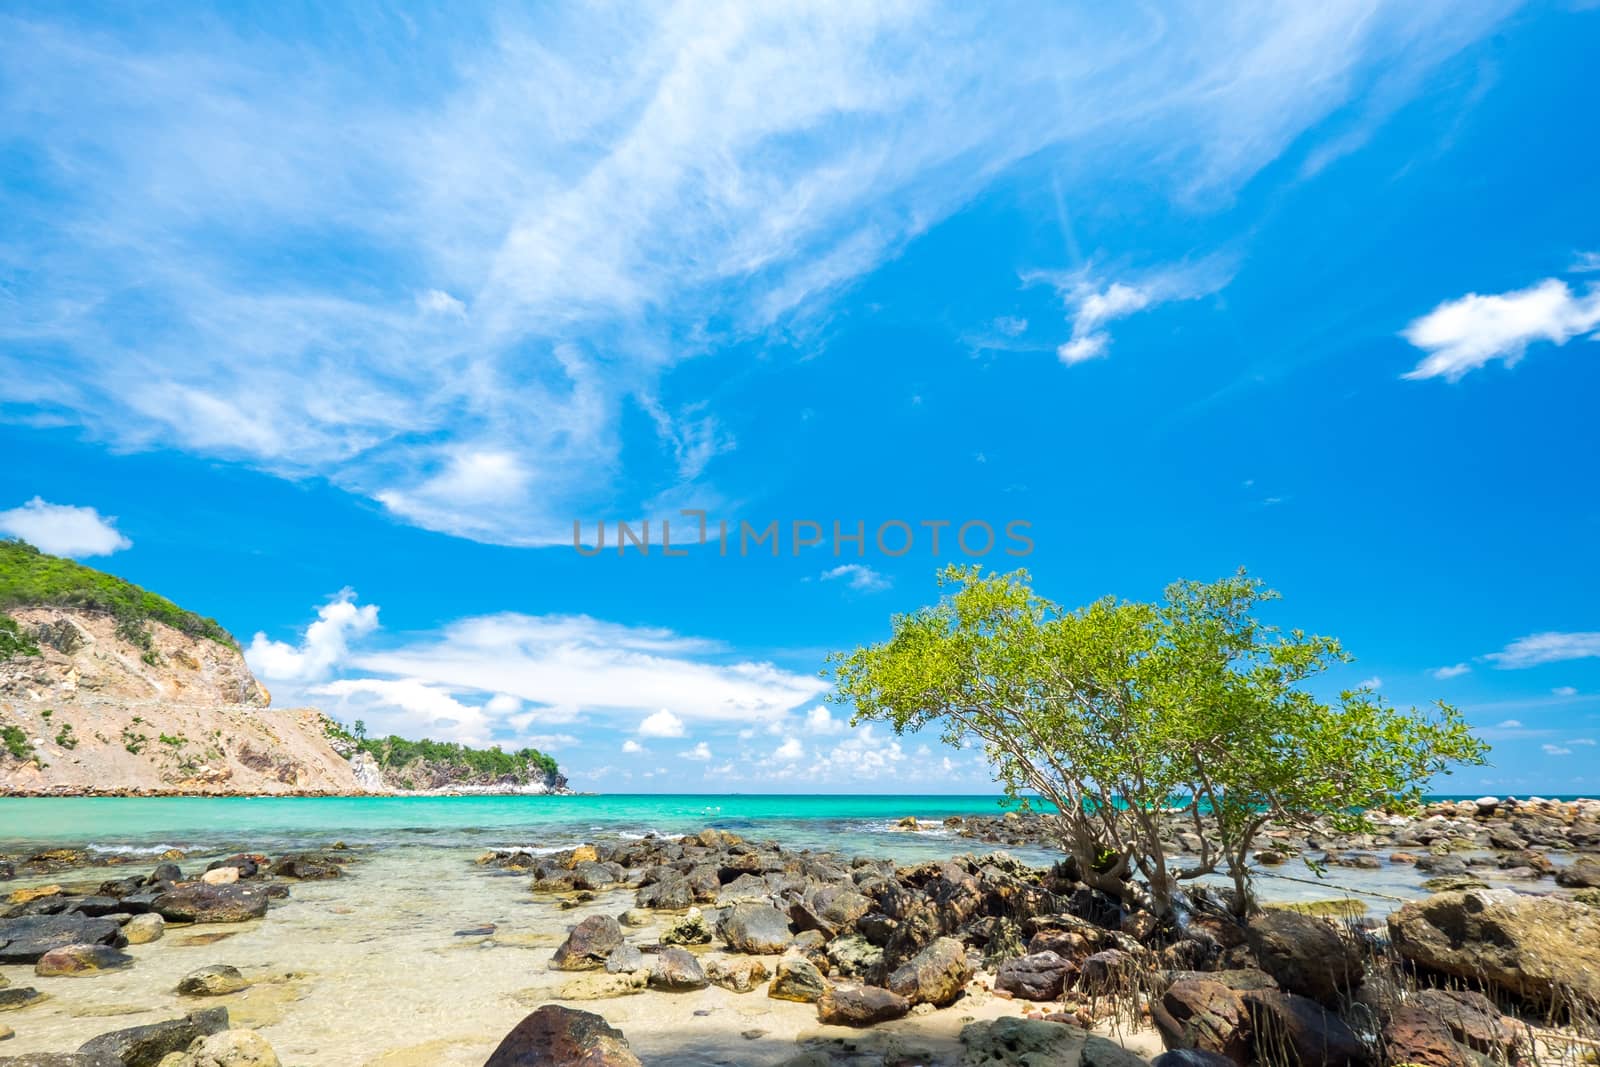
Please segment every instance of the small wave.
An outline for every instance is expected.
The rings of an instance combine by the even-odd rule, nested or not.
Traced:
[[[146,846],[119,845],[95,843],[91,843],[86,846],[87,851],[95,852],[134,855],[159,855],[178,847],[168,844],[159,844]]]
[[[537,856],[550,855],[569,850],[574,846],[570,845],[558,845],[554,846],[538,845],[497,845],[492,847],[492,851],[511,853],[519,852]]]

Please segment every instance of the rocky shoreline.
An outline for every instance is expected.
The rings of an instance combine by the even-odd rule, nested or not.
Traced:
[[[1069,863],[1038,869],[995,851],[915,864],[789,848],[711,828],[689,836],[595,842],[561,850],[494,849],[434,880],[467,880],[466,895],[525,901],[553,918],[550,938],[472,924],[452,931],[461,950],[518,946],[547,977],[521,995],[523,1022],[485,1035],[478,1057],[338,1060],[389,1064],[484,1063],[498,1067],[692,1062],[653,1055],[672,1019],[718,1013],[783,1021],[785,1053],[759,1021],[733,1036],[752,1051],[703,1061],[812,1067],[958,1064],[1245,1065],[1584,1063],[1600,1030],[1600,865],[1593,828],[1600,803],[1481,799],[1385,820],[1369,841],[1264,833],[1258,849],[1324,861],[1370,855],[1387,865],[1463,867],[1435,892],[1380,919],[1274,906],[1241,921],[1212,892],[1199,892],[1181,921],[1157,921],[1078,882]],[[278,854],[237,853],[189,869],[181,852],[155,858],[55,848],[0,860],[0,878],[26,883],[0,909],[1,1040],[50,1005],[50,989],[157,965],[168,944],[208,944],[239,929],[272,929],[277,911],[306,893],[315,923],[353,923],[352,909],[321,890],[361,880],[374,857],[338,845]],[[219,959],[178,974],[166,1003],[220,1005],[98,1035],[86,1020],[73,1046],[8,1058],[0,1042],[0,1065],[99,1067],[272,1067],[280,1062],[248,1009],[274,979]],[[1045,816],[966,817],[941,831],[1038,844]],[[1525,870],[1509,889],[1474,885],[1473,874]],[[799,1014],[814,1020],[811,1035],[794,1027]]]

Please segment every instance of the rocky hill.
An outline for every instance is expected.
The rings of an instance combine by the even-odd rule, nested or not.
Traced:
[[[313,708],[276,709],[245,663],[237,642],[220,625],[111,575],[41,553],[18,542],[0,542],[0,795],[153,794],[352,794],[420,791],[563,792],[566,784],[552,759],[533,750],[507,753],[428,741],[356,739],[337,722]]]

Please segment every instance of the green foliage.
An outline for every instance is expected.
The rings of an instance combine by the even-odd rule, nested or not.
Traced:
[[[18,621],[6,614],[0,614],[0,661],[17,656],[37,656],[41,654],[38,644],[30,635],[23,631]],[[0,542],[1,551],[5,542]]]
[[[134,731],[131,726],[124,728],[121,734],[125,750],[131,754],[138,755],[144,751],[148,744],[149,740],[146,734]],[[141,719],[135,718],[133,723],[140,723]]]
[[[978,567],[950,567],[940,579],[955,591],[930,608],[894,618],[892,639],[833,658],[837,700],[855,703],[855,720],[882,720],[898,731],[936,726],[949,744],[982,743],[1010,796],[1034,791],[1057,807],[1062,840],[1085,878],[1101,889],[1167,914],[1182,881],[1223,869],[1234,877],[1238,907],[1251,905],[1248,861],[1254,836],[1269,820],[1304,826],[1323,818],[1345,831],[1367,828],[1366,809],[1414,800],[1430,778],[1458,763],[1482,763],[1487,750],[1448,704],[1426,711],[1393,709],[1371,690],[1350,690],[1328,704],[1306,690],[1309,680],[1349,658],[1335,639],[1277,630],[1258,621],[1255,610],[1278,596],[1244,573],[1213,583],[1175,582],[1159,604],[1104,600],[1070,612],[1033,593],[1025,571],[984,577]],[[1202,842],[1198,863],[1175,869],[1162,838],[1165,810],[1185,812]]]
[[[496,746],[485,749],[476,749],[451,742],[440,742],[426,739],[414,741],[391,735],[384,738],[363,738],[355,742],[357,749],[369,753],[383,769],[400,770],[419,762],[425,762],[437,767],[452,768],[459,772],[496,777],[517,777],[550,776],[558,772],[558,764],[554,758],[533,748],[525,748],[509,753]],[[343,734],[346,739],[355,740],[348,734]]]
[[[187,744],[188,739],[181,734],[174,736],[161,733],[158,738],[161,743],[176,749],[181,748]]]
[[[50,556],[20,540],[0,540],[0,610],[17,607],[51,606],[109,613],[118,619],[118,633],[152,657],[154,652],[147,624],[152,621],[164,623],[192,637],[202,637],[231,648],[238,648],[236,640],[214,620],[182,609],[166,599],[123,580],[68,559]],[[15,638],[15,624],[7,631],[5,621],[0,621],[0,659],[8,655],[8,632]],[[35,644],[32,651],[22,654],[39,654]]]
[[[20,728],[14,725],[6,725],[0,732],[0,740],[13,758],[20,760],[26,760],[32,757],[33,750],[25,732]]]
[[[64,723],[56,735],[55,740],[57,745],[68,750],[75,749],[79,742],[70,723]]]

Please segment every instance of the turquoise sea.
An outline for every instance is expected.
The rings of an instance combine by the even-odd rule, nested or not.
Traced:
[[[774,839],[785,845],[910,858],[988,848],[938,826],[947,815],[999,814],[1016,804],[996,795],[847,795],[608,794],[602,795],[307,798],[0,798],[0,853],[47,845],[148,849],[154,853],[168,847],[213,850],[252,849],[266,851],[339,839],[351,845],[461,847],[520,846],[552,850],[589,840],[690,832],[709,826],[750,836]],[[928,828],[915,835],[898,832],[894,824],[907,814],[916,816]]]
[[[305,798],[0,798],[0,852],[52,845],[160,851],[168,847],[214,851],[245,849],[266,851],[333,840],[376,847],[434,846],[444,848],[518,846],[553,850],[586,841],[691,832],[710,826],[748,836],[774,839],[789,847],[891,855],[908,859],[993,847],[964,839],[937,825],[947,815],[998,814],[1016,805],[995,795],[612,795]],[[897,831],[894,824],[908,814],[935,825],[915,836]]]

